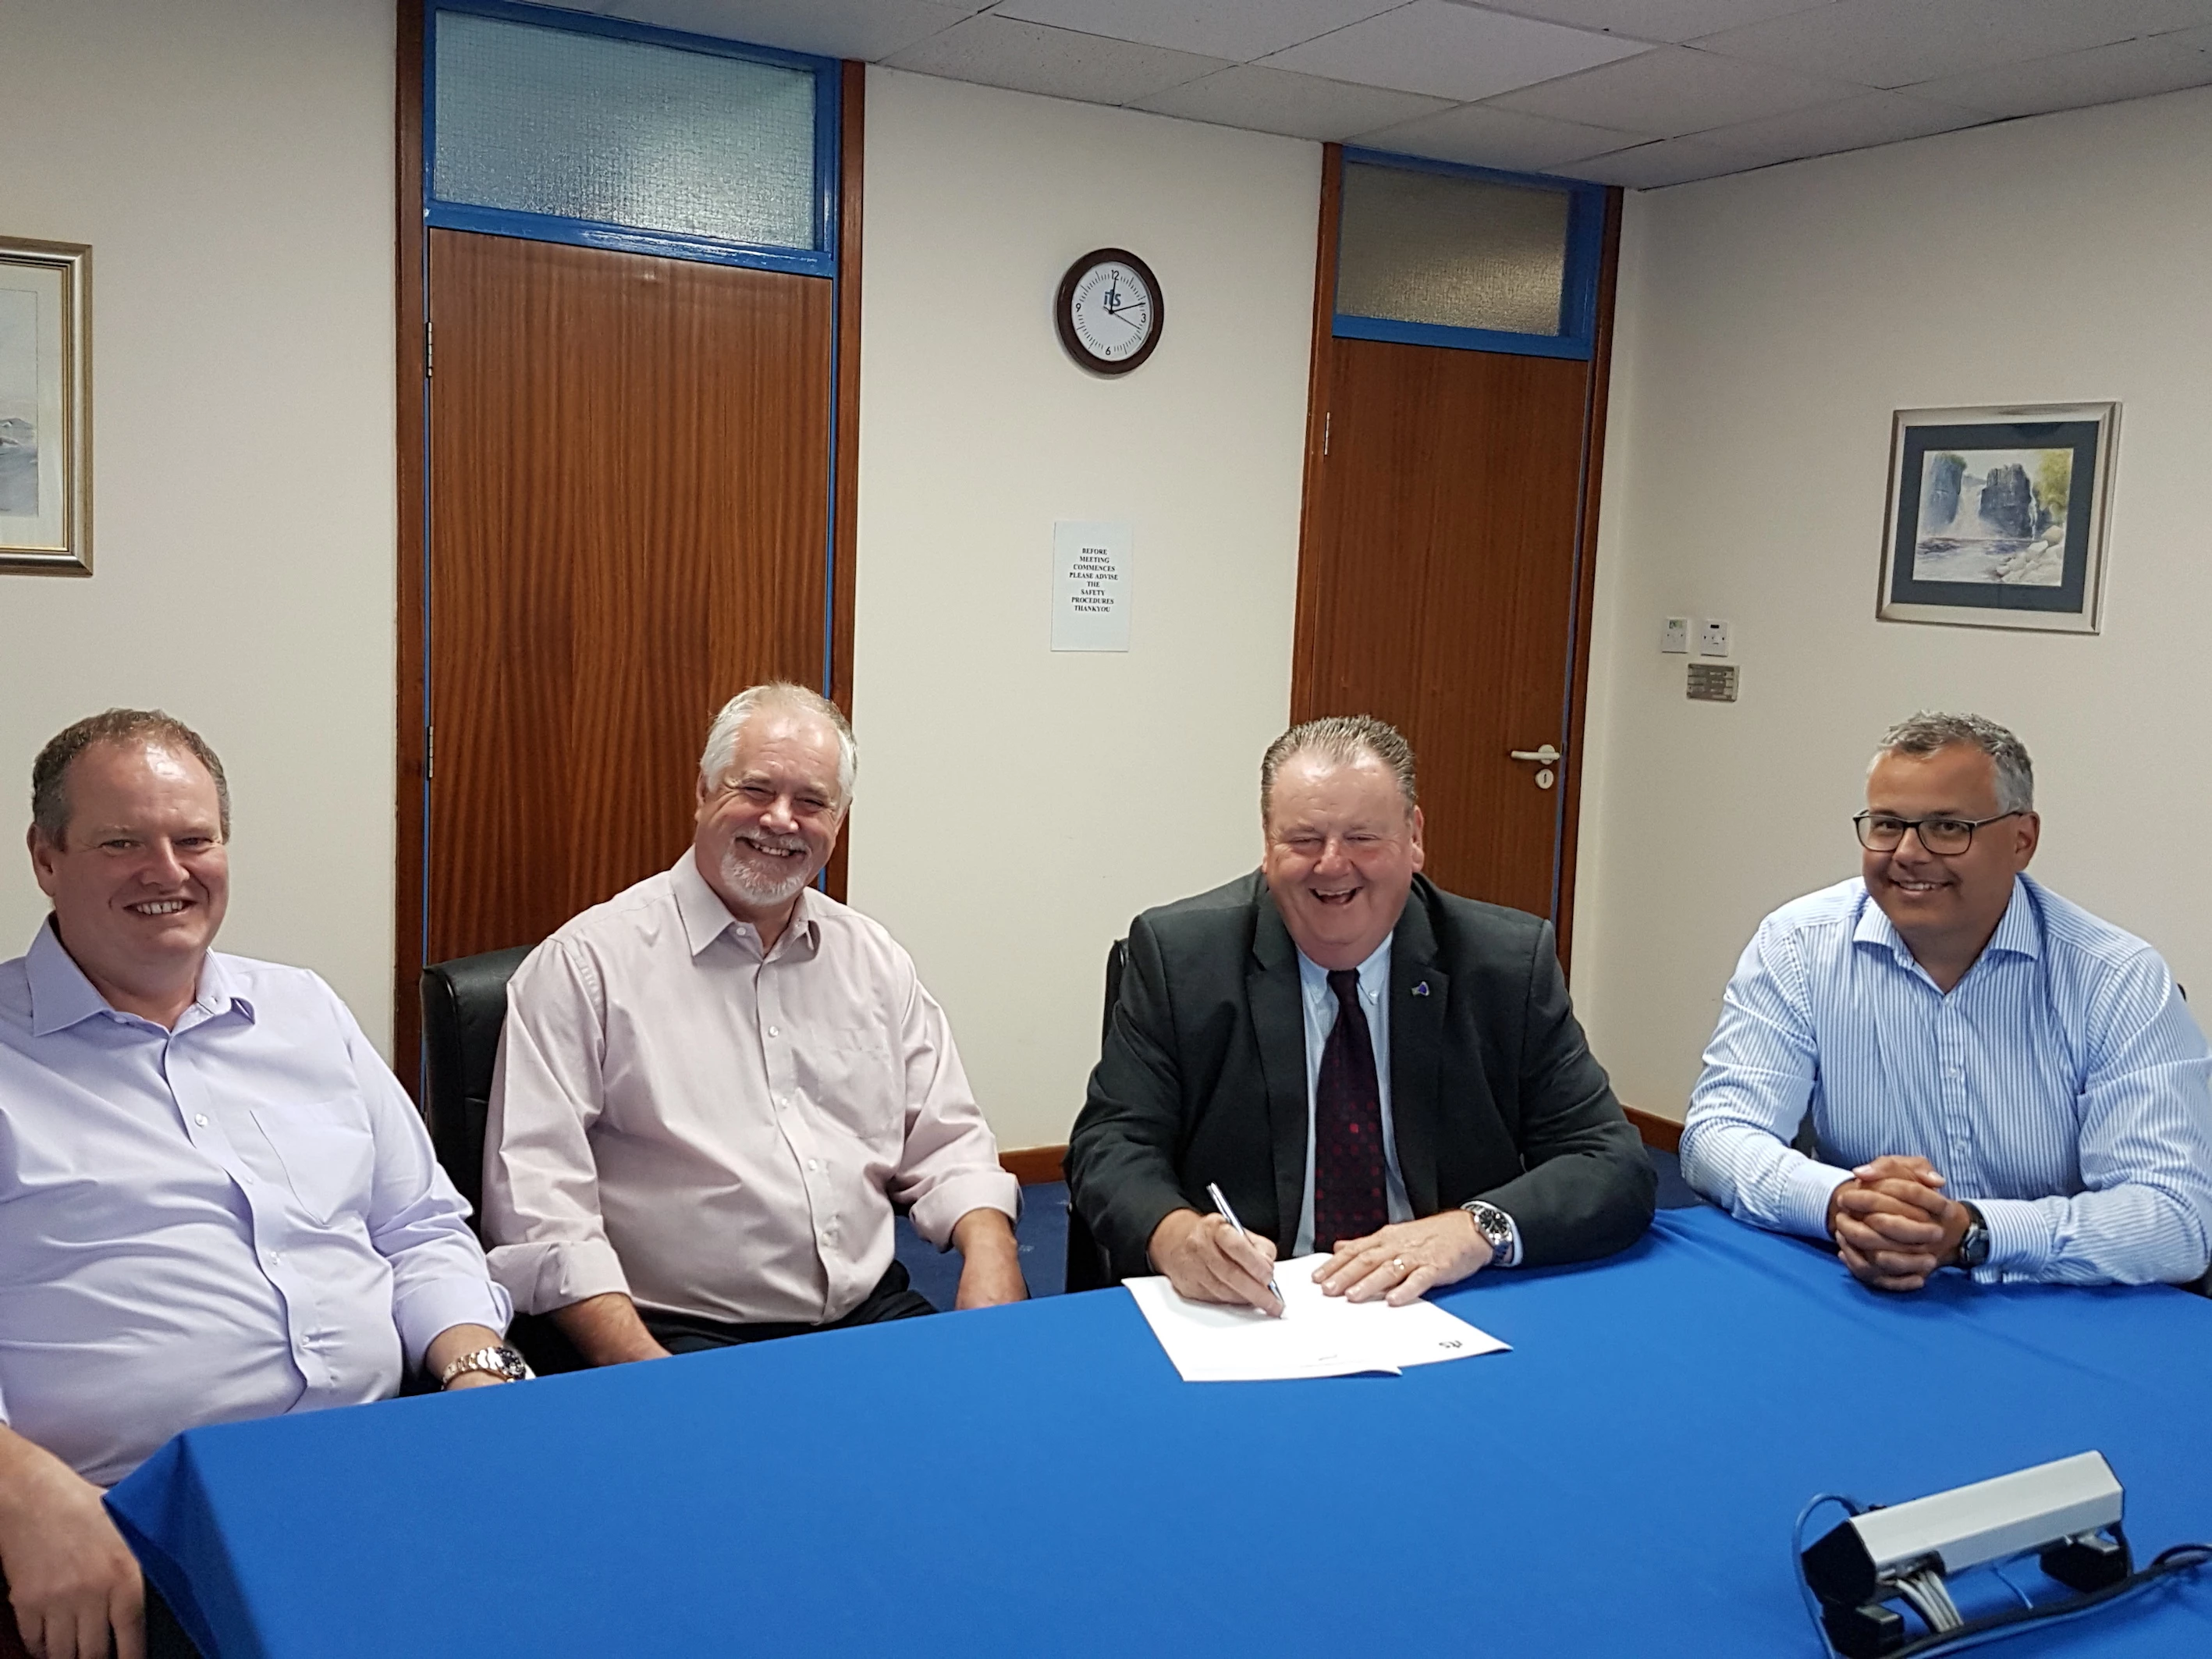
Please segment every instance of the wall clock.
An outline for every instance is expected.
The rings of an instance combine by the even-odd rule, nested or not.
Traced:
[[[1107,376],[1126,374],[1143,364],[1158,343],[1164,320],[1164,301],[1158,281],[1144,260],[1122,248],[1101,248],[1081,256],[1069,267],[1060,286],[1054,307],[1055,323],[1061,342],[1071,356],[1082,367]]]

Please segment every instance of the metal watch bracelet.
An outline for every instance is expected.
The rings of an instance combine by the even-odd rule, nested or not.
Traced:
[[[510,1346],[501,1344],[476,1348],[453,1359],[441,1370],[438,1386],[442,1392],[459,1376],[470,1372],[482,1372],[507,1382],[532,1379],[534,1374],[521,1354]]]

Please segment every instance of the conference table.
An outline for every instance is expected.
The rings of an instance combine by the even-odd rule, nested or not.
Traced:
[[[148,1571],[209,1656],[582,1655],[1820,1655],[1793,1570],[1792,1522],[1819,1492],[1891,1504],[2094,1448],[2121,1479],[2138,1565],[2166,1545],[2212,1535],[2212,1303],[2174,1290],[1978,1286],[1948,1273],[1911,1297],[1866,1291],[1827,1252],[1698,1210],[1664,1212],[1636,1248],[1584,1268],[1487,1273],[1434,1298],[1512,1350],[1384,1376],[1255,1383],[1184,1383],[1119,1288],[480,1390],[195,1430],[178,1437],[109,1497]],[[2006,1655],[2212,1655],[2212,1570],[2172,1578],[2072,1625],[2031,1630],[1999,1644]],[[1984,1571],[1953,1585],[1970,1617],[2012,1594]],[[2027,1561],[2010,1575],[2031,1595],[2064,1595]]]

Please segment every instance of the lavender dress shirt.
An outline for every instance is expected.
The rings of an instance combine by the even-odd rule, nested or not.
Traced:
[[[764,957],[755,929],[732,916],[686,852],[675,866],[573,919],[532,953],[514,975],[489,1105],[483,1206],[492,1270],[526,1312],[546,1312],[602,1293],[625,1292],[642,1307],[725,1322],[829,1322],[859,1305],[894,1257],[894,1207],[908,1208],[917,1232],[942,1248],[962,1215],[982,1206],[1016,1215],[1019,1194],[969,1089],[943,1010],[921,986],[910,957],[878,924],[812,890],[803,891],[790,924]]]
[[[97,1484],[112,1486],[177,1431],[207,1424],[389,1397],[439,1332],[464,1322],[504,1329],[512,1304],[493,1283],[413,1106],[336,994],[310,971],[210,952],[196,996],[173,1030],[109,1006],[45,925],[25,956],[0,964],[0,1419]]]

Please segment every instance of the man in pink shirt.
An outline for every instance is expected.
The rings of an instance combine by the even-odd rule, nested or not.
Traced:
[[[492,1273],[525,1312],[548,1315],[588,1363],[604,1364],[933,1312],[894,1258],[894,1209],[905,1209],[925,1239],[963,1250],[958,1306],[986,1306],[1025,1297],[1012,1224],[1019,1197],[969,1087],[945,1015],[886,930],[810,886],[828,860],[851,799],[857,751],[842,713],[811,690],[778,683],[734,697],[714,723],[699,769],[694,843],[672,867],[574,918],[535,951],[515,974],[489,1103],[483,1191]]]

